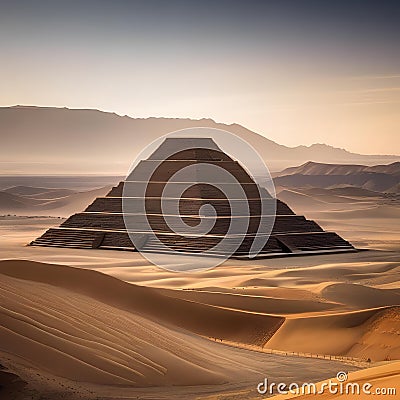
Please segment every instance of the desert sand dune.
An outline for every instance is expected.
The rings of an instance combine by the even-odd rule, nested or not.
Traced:
[[[291,205],[292,209],[297,211],[306,213],[313,212],[320,212],[322,216],[330,216],[334,218],[334,213],[338,212],[344,212],[343,216],[349,213],[348,217],[361,218],[368,218],[372,217],[379,218],[381,215],[388,216],[392,213],[397,214],[399,209],[398,204],[398,200],[394,200],[391,205],[389,200],[385,200],[384,195],[374,196],[357,196],[350,192],[347,196],[335,194],[334,189],[311,189],[307,188],[295,189],[281,189],[279,189],[278,198]]]
[[[306,211],[312,209],[323,209],[325,206],[324,202],[318,199],[302,193],[297,190],[284,189],[279,191],[278,195],[279,199],[280,199],[288,204],[291,204],[291,209],[297,210],[301,209]]]
[[[85,209],[87,205],[91,203],[95,198],[103,196],[112,188],[109,186],[83,192],[75,193],[69,195],[64,197],[48,200],[43,200],[41,207],[44,211],[48,211],[52,215],[62,216],[62,217],[71,215],[71,214],[81,210]]]
[[[398,206],[382,205],[373,205],[373,206],[360,210],[361,209],[346,211],[348,210],[339,211],[339,213],[335,212],[330,214],[326,213],[322,214],[325,216],[331,216],[332,218],[336,217],[347,218],[370,219],[374,219],[385,218],[389,219],[396,220],[400,217],[400,209]]]
[[[305,189],[305,191],[311,195],[314,194],[332,194],[349,197],[354,198],[361,200],[367,197],[372,197],[377,198],[382,197],[382,193],[369,190],[352,186],[343,186],[345,187],[329,188],[331,189],[315,188]]]
[[[0,191],[0,207],[1,213],[13,212],[17,212],[30,210],[41,203],[39,200],[32,199],[26,198],[22,196],[10,193]]]
[[[80,192],[68,189],[50,189],[21,186],[17,186],[0,192],[0,213],[14,213],[18,215],[41,215],[68,216],[74,213],[82,210],[96,198],[100,196],[104,196],[110,190],[111,186]]]
[[[79,193],[79,192],[73,190],[67,189],[47,189],[47,190],[41,193],[30,195],[25,195],[25,197],[27,197],[42,200],[53,200],[67,197],[68,196]]]
[[[0,266],[0,273],[16,278],[49,284],[79,293],[114,306],[166,324],[180,327],[205,336],[255,345],[262,345],[268,340],[283,322],[284,318],[272,316],[243,313],[163,295],[156,289],[138,286],[126,283],[106,275],[90,270],[80,270],[58,265],[43,264],[27,261],[1,261]]]
[[[386,196],[385,194],[351,186],[341,187],[325,189],[326,188],[305,188],[295,189],[299,192],[329,204],[330,203],[336,203],[341,202],[351,204],[361,202],[369,203],[378,201]]]
[[[272,293],[262,289],[263,281],[253,282],[248,287],[254,289],[253,284],[258,282],[258,290],[264,294],[259,297],[243,295],[239,293],[212,293],[195,290],[184,291],[152,289],[128,284],[89,270],[79,270],[83,279],[77,284],[74,279],[73,270],[67,267],[35,263],[24,261],[21,268],[21,261],[5,261],[0,264],[0,272],[16,278],[21,278],[58,286],[112,305],[121,309],[136,313],[169,326],[177,326],[202,335],[245,344],[262,345],[272,336],[266,347],[280,350],[312,352],[323,354],[350,355],[361,358],[372,358],[378,351],[364,347],[350,353],[350,347],[358,345],[363,333],[367,333],[370,325],[366,322],[381,310],[376,307],[382,304],[398,304],[399,291],[391,289],[377,289],[356,285],[328,283],[340,276],[347,277],[356,276],[357,267],[353,270],[346,265],[335,270],[331,267],[297,268],[290,270],[269,272],[271,282],[281,282],[285,282],[279,293],[275,298],[265,296]],[[291,285],[299,287],[300,283],[309,293],[309,300],[291,300],[283,297],[291,291]],[[382,263],[376,266],[370,265],[369,272],[378,271],[383,275],[393,276],[396,265]],[[258,313],[278,314],[279,310],[290,315],[279,330],[281,320],[268,316],[253,314]],[[385,351],[380,350],[381,359],[388,357],[388,353],[396,351],[391,338],[388,343],[381,341],[382,346],[387,346]],[[244,278],[234,277],[232,282],[245,284]],[[350,309],[358,310],[372,307],[376,309],[353,313]],[[228,272],[220,269],[214,281]],[[397,317],[393,313],[388,314],[394,324]],[[192,278],[185,276],[186,285]],[[334,342],[336,347],[330,347],[330,342]],[[310,277],[314,277],[314,281],[310,284]],[[106,291],[103,287],[114,288]],[[192,282],[196,282],[198,278],[194,277]],[[368,269],[363,272],[368,276]]]
[[[264,292],[262,297],[254,294],[233,293],[204,290],[199,291],[193,290],[189,291],[163,290],[164,294],[205,304],[214,305],[220,307],[264,314],[272,314],[276,315],[291,314],[322,311],[334,309],[338,304],[334,302],[322,301],[315,299],[311,300],[305,299],[290,299],[275,297],[267,297]]]
[[[128,313],[81,295],[48,285],[37,284],[32,287],[32,283],[2,276],[1,350],[3,350],[28,360],[38,367],[60,376],[74,380],[105,384],[131,384],[136,386],[163,385],[169,383],[181,384],[222,383],[223,376],[217,368],[213,371],[206,370],[206,357],[200,355],[205,352],[200,343],[189,347],[182,342],[184,335],[160,327],[145,318],[136,315],[135,319]],[[173,347],[181,342],[179,354],[174,352]],[[189,353],[184,355],[185,346]],[[26,293],[23,298],[19,293]]]
[[[400,359],[400,343],[399,339],[400,325],[400,307],[388,307],[363,311],[351,312],[334,315],[318,317],[308,317],[287,319],[283,325],[267,344],[268,348],[277,349],[285,351],[296,351],[307,353],[342,355],[366,359],[369,358],[375,361],[396,359]]]
[[[2,261],[0,265],[0,321],[0,353],[2,358],[15,367],[25,380],[29,371],[40,376],[51,373],[52,381],[64,380],[94,384],[103,397],[110,390],[110,398],[121,398],[118,387],[133,388],[184,386],[193,385],[217,385],[208,387],[210,392],[218,390],[218,385],[233,382],[234,386],[239,382],[253,392],[257,384],[267,372],[273,378],[288,381],[301,368],[300,376],[309,379],[325,379],[341,367],[340,363],[324,360],[294,359],[236,348],[203,338],[175,325],[176,320],[168,312],[174,305],[183,301],[162,296],[155,290],[133,286],[96,272],[75,268],[21,261]],[[201,305],[187,303],[193,313],[202,324],[218,324],[211,312],[209,321],[201,320]],[[217,309],[219,319],[226,324],[225,329],[233,330],[225,311]],[[155,307],[168,316],[161,322],[154,321]],[[254,323],[242,312],[242,324],[254,329]],[[183,319],[189,318],[182,308],[178,316]],[[188,388],[196,393],[203,389]],[[94,392],[87,398],[97,398]],[[64,385],[62,393],[68,392]]]
[[[19,185],[15,186],[2,190],[5,192],[18,195],[36,198],[48,198],[46,199],[53,198],[63,197],[78,192],[73,190],[60,188],[59,189],[39,187],[27,186]]]
[[[349,284],[342,283],[338,284],[333,284],[328,286],[320,292],[324,299],[334,302],[339,302],[360,309],[394,305],[400,305],[400,289],[382,289],[369,287],[358,284]]]

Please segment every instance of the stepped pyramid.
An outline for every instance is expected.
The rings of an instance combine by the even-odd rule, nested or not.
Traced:
[[[230,254],[234,257],[245,258],[250,257],[251,247],[260,233],[261,213],[261,201],[272,198],[266,189],[259,186],[240,164],[223,152],[211,138],[167,138],[151,155],[148,159],[140,161],[127,178],[115,187],[104,197],[99,197],[82,212],[73,215],[56,228],[51,228],[34,241],[30,245],[96,249],[135,250],[134,242],[141,252],[163,252],[166,248],[183,254],[200,253],[205,250],[216,256]],[[271,234],[257,255],[262,257],[331,252],[354,251],[354,247],[334,232],[326,232],[317,223],[302,216],[296,215],[283,201],[277,200],[274,207],[274,220]],[[216,170],[226,171],[238,181],[247,199],[226,198],[225,193],[230,193],[233,184],[225,181],[217,188],[207,183],[203,170],[204,164],[214,166]],[[215,222],[207,234],[197,235],[191,233],[191,229],[200,225],[199,209],[206,204],[212,204],[216,213],[209,217],[216,217]],[[234,217],[238,226],[247,226],[241,236],[229,231],[230,222]],[[248,206],[248,213],[241,215],[232,215],[231,205]],[[180,217],[187,225],[187,232],[176,233],[173,225],[179,223]],[[171,183],[170,179],[176,172],[180,172],[179,178]],[[222,239],[226,239],[225,247],[217,246]],[[167,181],[169,184],[169,193],[163,192]],[[132,242],[127,230],[138,239]],[[164,212],[166,203],[168,210],[168,215]],[[178,208],[174,208],[178,198]],[[231,254],[232,246],[237,246]],[[127,208],[124,203],[129,200]],[[202,214],[203,219],[208,217]]]

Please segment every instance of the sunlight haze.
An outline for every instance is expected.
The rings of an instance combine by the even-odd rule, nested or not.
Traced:
[[[290,146],[325,143],[359,153],[399,154],[400,98],[400,65],[398,19],[398,7],[380,7],[378,2],[347,2],[346,14],[338,4],[303,1],[301,7],[294,7],[291,1],[245,2],[228,1],[189,3],[177,1],[167,2],[92,1],[63,3],[38,1],[34,3],[18,2],[3,4],[0,14],[0,49],[2,54],[0,106],[11,106],[17,104],[77,108],[92,108],[135,117],[211,118],[219,122],[240,124],[279,143]]]

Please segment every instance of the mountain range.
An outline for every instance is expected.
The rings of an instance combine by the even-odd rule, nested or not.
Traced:
[[[133,118],[97,110],[26,106],[0,107],[0,132],[2,139],[0,150],[2,174],[69,174],[84,173],[107,174],[123,174],[127,172],[133,160],[144,147],[162,135],[181,129],[193,127],[209,127],[229,131],[248,141],[259,153],[266,162],[271,171],[278,171],[284,168],[309,161],[342,164],[362,164],[366,165],[385,164],[400,161],[400,156],[392,155],[363,155],[350,152],[324,144],[314,144],[310,146],[288,147],[275,142],[238,124],[229,124],[218,123],[210,119],[146,118]]]
[[[274,180],[278,198],[304,212],[327,208],[329,204],[337,207],[341,204],[347,206],[356,203],[363,203],[369,207],[384,204],[398,207],[400,191],[400,162],[384,165],[373,166],[328,164],[322,163],[308,162],[296,167],[291,167],[274,174]],[[103,196],[110,190],[111,185],[115,185],[124,177],[110,176],[106,177],[78,176],[71,180],[70,176],[41,176],[31,177],[0,177],[0,214],[68,216],[82,210],[98,196]],[[44,186],[31,186],[39,182]],[[26,182],[30,185],[19,184]]]
[[[377,192],[396,193],[400,193],[400,162],[396,162],[386,165],[364,166],[366,165],[341,165],[335,164],[317,163],[309,161],[299,166],[287,168],[280,172],[273,174],[275,186],[294,188],[343,188],[348,186]]]

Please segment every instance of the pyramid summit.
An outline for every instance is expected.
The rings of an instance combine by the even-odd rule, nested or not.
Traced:
[[[176,254],[204,254],[225,257],[229,256],[243,258],[294,255],[330,252],[355,251],[354,247],[334,232],[326,232],[315,222],[295,214],[288,205],[277,199],[265,188],[259,185],[240,163],[222,151],[212,138],[167,137],[147,159],[139,161],[130,174],[104,197],[99,197],[82,212],[72,215],[57,228],[50,228],[30,245],[99,249],[112,249],[159,253],[168,252]]]

